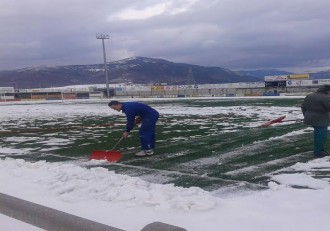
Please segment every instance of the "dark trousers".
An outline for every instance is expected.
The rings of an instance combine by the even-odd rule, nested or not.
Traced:
[[[325,152],[325,147],[324,149],[327,139],[328,127],[322,127],[314,126],[314,155],[319,156],[317,155],[321,155],[324,150]]]
[[[156,124],[158,120],[159,115],[158,113],[154,113],[154,114],[149,115],[144,118],[143,117],[141,128],[140,126],[139,132],[141,147],[142,150],[147,150],[156,148],[155,147],[155,143],[156,139],[155,135],[156,131]]]

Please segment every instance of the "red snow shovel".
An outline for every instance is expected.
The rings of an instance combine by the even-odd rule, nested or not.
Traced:
[[[92,160],[90,159],[102,160],[106,160],[110,162],[115,162],[119,161],[122,157],[122,153],[120,151],[114,150],[117,146],[123,139],[125,137],[121,137],[117,143],[114,146],[111,150],[96,150],[92,151],[92,154],[90,158],[88,159]]]
[[[287,116],[281,116],[281,117],[274,119],[261,125],[263,127],[271,126],[271,125],[275,123],[279,123],[283,122],[283,119]]]

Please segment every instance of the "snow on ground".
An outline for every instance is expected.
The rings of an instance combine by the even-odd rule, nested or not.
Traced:
[[[164,185],[148,183],[138,178],[117,174],[100,167],[88,169],[65,163],[50,163],[43,161],[33,163],[18,159],[7,158],[0,160],[0,191],[4,193],[53,208],[129,231],[140,230],[146,225],[155,221],[159,221],[179,226],[191,231],[204,230],[208,231],[225,230],[266,230],[324,230],[328,230],[330,223],[328,216],[330,212],[330,186],[327,181],[314,178],[309,172],[316,168],[323,168],[328,171],[330,170],[329,158],[318,159],[307,163],[300,163],[291,167],[304,172],[291,174],[280,174],[273,177],[268,190],[225,196],[219,193],[207,192],[195,187],[189,188],[176,187],[172,185]],[[5,229],[7,222],[0,217],[1,225],[3,230],[10,230],[10,225]],[[305,187],[297,189],[298,186]]]
[[[64,162],[51,163],[46,161],[30,162],[21,159],[7,158],[0,158],[0,192],[56,209],[128,231],[140,230],[146,225],[155,221],[159,221],[185,228],[190,231],[216,231],[220,230],[229,231],[235,231],[239,230],[250,231],[260,230],[277,231],[293,230],[306,231],[314,230],[323,231],[329,230],[330,224],[329,216],[330,212],[330,191],[329,178],[318,179],[314,173],[315,169],[330,173],[330,161],[329,156],[321,159],[316,159],[306,163],[298,163],[290,167],[291,174],[287,173],[286,169],[274,173],[268,185],[269,189],[261,191],[237,192],[230,193],[230,188],[226,194],[219,191],[208,192],[196,187],[187,188],[177,187],[171,184],[156,184],[147,182],[138,178],[117,174],[102,167],[103,161],[92,161],[88,163],[91,168],[87,168]],[[0,116],[1,121],[7,121],[21,113],[30,118],[64,115],[69,116],[76,113],[97,114],[114,112],[95,106],[88,109],[81,105],[65,108],[60,112],[57,107],[48,104],[41,104],[26,111],[16,105],[6,106],[6,112],[1,109]],[[0,215],[1,230],[40,230],[4,216]],[[179,107],[174,109],[159,108],[163,114],[175,112],[179,114],[183,111]],[[20,150],[6,149],[6,147],[0,147],[2,153],[20,152]],[[185,112],[198,113],[204,113],[195,108],[185,108]],[[277,108],[266,113],[272,113],[272,118],[277,117]],[[254,109],[247,108],[241,113],[255,113]],[[209,116],[217,109],[208,108]],[[260,113],[262,118],[270,118],[268,114]],[[51,144],[61,142],[60,140],[50,140]],[[220,110],[232,110],[231,106]],[[22,138],[18,138],[12,142],[20,142]]]

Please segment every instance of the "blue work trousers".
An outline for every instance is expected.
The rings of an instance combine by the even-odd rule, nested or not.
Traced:
[[[147,116],[142,119],[142,124],[139,130],[140,144],[141,142],[141,149],[144,150],[154,149],[155,147],[155,143],[156,139],[155,135],[156,131],[156,125],[159,115],[158,113],[154,113],[152,114]]]
[[[328,128],[326,125],[325,127],[313,126],[314,130],[314,155],[321,155],[324,150],[325,152],[325,146],[327,139]]]

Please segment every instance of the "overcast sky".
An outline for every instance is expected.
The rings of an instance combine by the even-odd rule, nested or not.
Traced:
[[[161,58],[175,62],[181,62],[206,66],[217,66],[233,70],[248,69],[273,68],[300,71],[300,72],[318,69],[330,69],[330,0],[325,0],[55,0],[0,0],[0,70],[46,65],[50,66],[103,63],[102,42],[96,39],[96,33],[108,33],[111,39],[105,41],[107,61],[113,61],[135,56],[141,56],[153,58]]]

